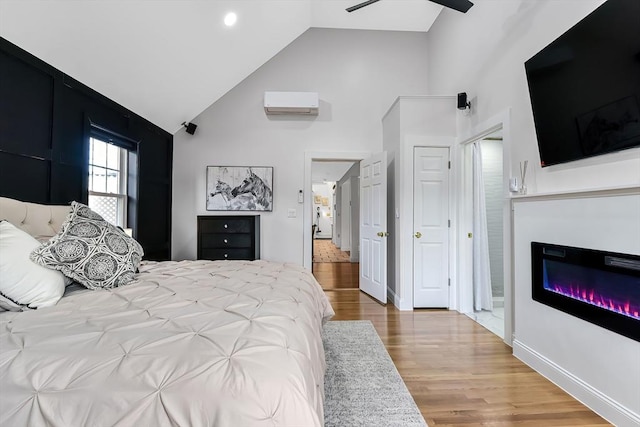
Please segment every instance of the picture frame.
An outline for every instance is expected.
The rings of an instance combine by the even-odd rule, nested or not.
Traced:
[[[273,167],[255,166],[207,166],[206,173],[206,211],[256,211],[271,212],[273,208]]]

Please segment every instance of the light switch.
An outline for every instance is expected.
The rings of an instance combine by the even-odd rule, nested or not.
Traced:
[[[297,210],[295,209],[288,209],[288,218],[296,218],[297,216]]]

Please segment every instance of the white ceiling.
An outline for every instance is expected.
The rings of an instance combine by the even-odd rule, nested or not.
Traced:
[[[311,171],[312,183],[335,182],[339,181],[353,165],[354,161],[313,161]]]
[[[443,8],[426,0],[383,0],[352,13],[343,10],[361,0],[91,0],[0,0],[0,35],[76,79],[172,133],[180,129],[181,123],[192,119],[311,27],[406,31],[427,31]],[[223,18],[229,10],[238,13],[238,22],[232,29],[223,25]]]

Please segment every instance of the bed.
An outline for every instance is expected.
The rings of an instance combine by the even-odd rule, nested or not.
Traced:
[[[322,290],[311,274],[300,266],[264,261],[186,261],[143,262],[130,283],[108,289],[90,290],[76,284],[66,286],[64,294],[55,305],[20,311],[0,311],[0,425],[30,426],[323,426],[324,373],[325,362],[321,336],[323,323],[333,315],[333,310]],[[0,198],[0,217],[42,241],[59,233],[70,207],[50,207]]]

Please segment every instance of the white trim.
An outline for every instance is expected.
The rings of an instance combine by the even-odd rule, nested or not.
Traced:
[[[504,258],[503,268],[504,280],[504,342],[508,345],[512,344],[514,317],[513,309],[514,305],[513,286],[513,246],[512,229],[513,225],[510,202],[511,196],[508,187],[508,181],[512,171],[511,156],[511,108],[507,109],[495,115],[458,136],[455,149],[457,160],[455,164],[458,170],[456,193],[458,195],[457,212],[460,225],[456,232],[458,238],[454,239],[460,250],[458,256],[461,261],[458,265],[457,276],[461,278],[469,277],[470,259],[469,255],[463,252],[467,242],[466,231],[462,229],[462,224],[467,216],[463,209],[464,205],[463,182],[463,173],[465,157],[462,152],[467,144],[484,137],[502,128],[503,146],[503,236]],[[463,313],[472,311],[473,303],[472,284],[456,283],[458,298],[458,310]]]
[[[397,97],[385,113],[382,118],[383,122],[386,117],[394,108],[401,100],[408,99],[453,99],[457,98],[455,96],[447,95],[402,95]]]
[[[569,394],[614,425],[625,426],[640,425],[640,416],[616,401],[612,399],[555,363],[516,339],[513,339],[513,355]]]
[[[312,178],[311,174],[312,170],[312,164],[314,160],[331,161],[359,161],[367,158],[371,156],[371,152],[314,152],[306,151],[304,157],[304,180],[303,184],[304,192],[303,215],[303,266],[311,271],[312,265],[312,255],[311,246],[313,242],[311,232],[313,211]]]
[[[568,199],[585,198],[598,197],[615,196],[629,194],[636,194],[640,193],[640,186],[636,185],[627,185],[629,186],[612,187],[589,189],[584,189],[572,191],[551,192],[545,193],[539,193],[523,195],[513,195],[511,198],[513,202],[526,201],[551,200],[558,199]]]
[[[411,311],[413,307],[405,308],[400,308],[403,304],[401,299],[394,291],[389,285],[389,283],[387,283],[387,296],[388,300],[392,301],[394,306],[398,309],[401,310],[406,310]]]

